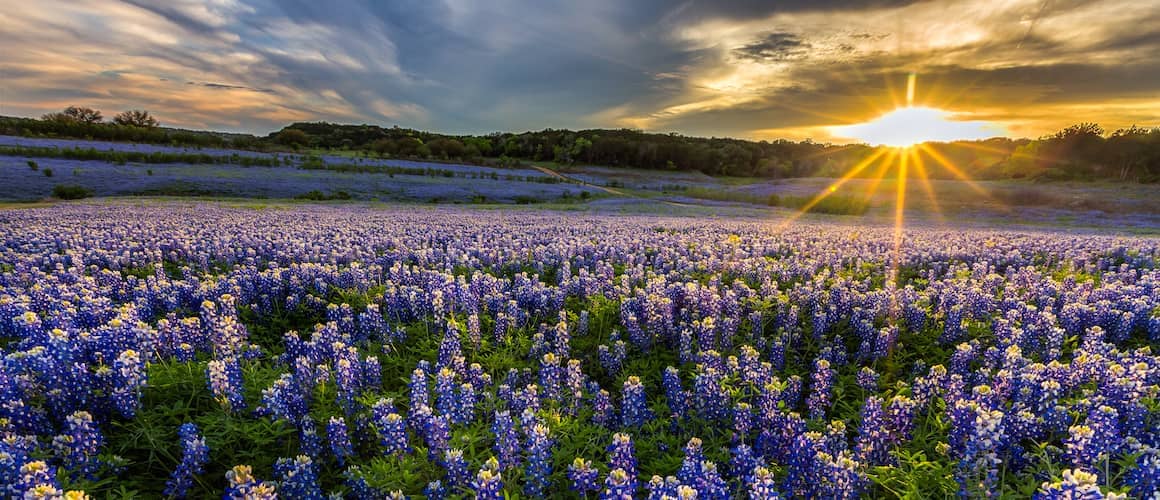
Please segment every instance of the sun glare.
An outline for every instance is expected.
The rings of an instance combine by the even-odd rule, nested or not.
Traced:
[[[953,120],[951,112],[929,107],[901,107],[868,122],[857,124],[831,127],[830,131],[834,136],[861,140],[874,145],[882,145],[896,147],[907,147],[926,142],[984,139],[1003,134],[1002,128],[989,122]]]

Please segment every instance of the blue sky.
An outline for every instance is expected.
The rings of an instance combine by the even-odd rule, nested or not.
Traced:
[[[130,108],[150,109],[165,125],[266,133],[292,121],[315,120],[402,126],[461,133],[569,128],[621,127],[712,136],[835,140],[832,127],[869,120],[900,105],[907,74],[917,73],[916,104],[943,109],[954,119],[991,122],[1013,136],[1038,136],[1078,121],[1097,121],[1109,128],[1160,125],[1160,1],[947,0],[943,1],[742,1],[590,0],[582,2],[531,0],[329,1],[207,0],[39,0],[8,4],[0,16],[0,114],[35,116],[75,104],[99,108],[107,115]]]

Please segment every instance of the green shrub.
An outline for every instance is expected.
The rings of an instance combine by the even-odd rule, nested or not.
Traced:
[[[73,200],[86,198],[92,196],[92,191],[82,186],[76,185],[69,185],[59,184],[53,187],[53,196],[59,199],[66,200]]]
[[[46,168],[43,170],[43,174],[47,177],[52,177],[53,175],[53,170],[50,168]]]
[[[32,160],[29,160],[26,162],[30,169],[34,171],[35,171],[39,170],[39,166],[37,162]]]

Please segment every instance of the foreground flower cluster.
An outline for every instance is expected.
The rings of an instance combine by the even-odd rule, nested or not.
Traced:
[[[929,496],[1076,498],[1157,497],[1160,479],[1160,282],[1160,241],[1087,235],[910,229],[895,260],[891,231],[810,222],[784,230],[756,221],[479,211],[301,207],[266,210],[205,205],[97,205],[18,210],[0,213],[0,498],[82,498],[132,490],[148,496],[251,498],[473,497],[726,498]]]

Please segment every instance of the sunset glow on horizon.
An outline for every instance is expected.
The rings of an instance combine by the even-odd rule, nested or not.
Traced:
[[[37,117],[72,105],[92,107],[109,115],[125,109],[148,109],[167,127],[267,133],[296,120],[392,125],[454,133],[518,132],[548,128],[628,128],[699,136],[888,143],[992,136],[1040,137],[1081,121],[1096,122],[1109,129],[1160,124],[1160,58],[1155,31],[1160,15],[1154,4],[1127,0],[1058,3],[1018,0],[998,4],[977,0],[861,2],[793,0],[782,2],[652,0],[642,3],[605,0],[563,5],[519,0],[409,3],[338,0],[326,4],[253,0],[146,2],[135,0],[48,0],[12,3],[1,14],[0,42],[7,50],[0,57],[0,115]],[[915,73],[922,82],[912,105],[906,104],[902,84]],[[891,130],[910,123],[923,131],[920,137]]]

